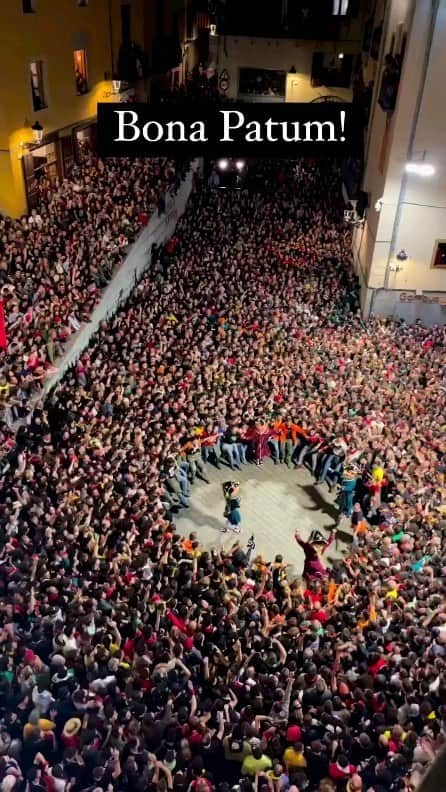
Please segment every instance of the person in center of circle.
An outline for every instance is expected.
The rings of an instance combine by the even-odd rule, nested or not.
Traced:
[[[224,531],[225,533],[228,529],[237,533],[241,533],[241,518],[240,505],[241,501],[240,496],[240,486],[239,482],[229,481],[223,483],[222,487],[226,503],[224,513],[227,521]]]
[[[339,522],[344,515],[350,518],[353,511],[358,474],[358,470],[356,466],[350,464],[344,471],[340,490],[339,501],[340,510],[338,520]]]

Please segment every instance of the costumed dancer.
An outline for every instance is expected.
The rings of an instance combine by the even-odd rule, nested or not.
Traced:
[[[300,537],[299,532],[295,532],[295,538],[297,543],[302,547],[305,557],[303,576],[307,582],[327,578],[329,574],[328,570],[322,562],[321,558],[336,538],[336,532],[332,531],[327,541],[318,530],[313,530],[307,542]]]
[[[338,519],[339,523],[343,515],[351,517],[353,511],[354,499],[358,476],[359,471],[356,466],[350,465],[345,468],[343,474],[338,498],[338,502],[340,509]]]
[[[241,518],[240,505],[241,501],[240,496],[240,486],[239,482],[228,481],[223,483],[222,487],[226,503],[224,512],[224,516],[227,521],[223,531],[231,530],[237,533],[241,533]]]
[[[262,465],[265,457],[269,456],[270,451],[269,446],[269,440],[277,435],[275,429],[270,427],[267,422],[257,422],[249,433],[249,439],[253,441],[253,446],[255,461],[257,465]]]

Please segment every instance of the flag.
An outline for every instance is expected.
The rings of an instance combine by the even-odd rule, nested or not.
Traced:
[[[30,325],[33,320],[33,308],[29,307],[25,314],[24,313],[23,321],[26,325]]]
[[[0,300],[0,349],[6,350],[8,345],[6,331],[4,311],[3,302],[4,301]]]

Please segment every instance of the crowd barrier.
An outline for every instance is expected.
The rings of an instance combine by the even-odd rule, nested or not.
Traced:
[[[48,393],[58,382],[88,346],[91,338],[98,329],[101,322],[111,317],[116,311],[121,303],[126,300],[145,270],[150,265],[152,246],[164,243],[174,232],[178,218],[184,213],[193,185],[194,174],[202,168],[201,160],[194,160],[188,173],[176,194],[169,193],[166,197],[164,214],[154,215],[133,244],[121,266],[103,293],[100,301],[93,313],[90,322],[79,331],[73,343],[63,356],[56,361],[57,371],[45,382],[44,393]]]

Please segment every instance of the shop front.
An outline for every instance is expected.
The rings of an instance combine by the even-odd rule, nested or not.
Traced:
[[[70,177],[75,164],[79,163],[85,155],[96,151],[96,122],[62,130],[47,136],[41,143],[29,148],[22,158],[22,163],[26,196],[29,211],[36,207],[44,194],[58,182]]]
[[[25,154],[22,159],[26,195],[29,210],[35,208],[38,204],[43,194],[60,179],[61,173],[60,150],[57,139],[46,142],[41,145],[34,147]]]

